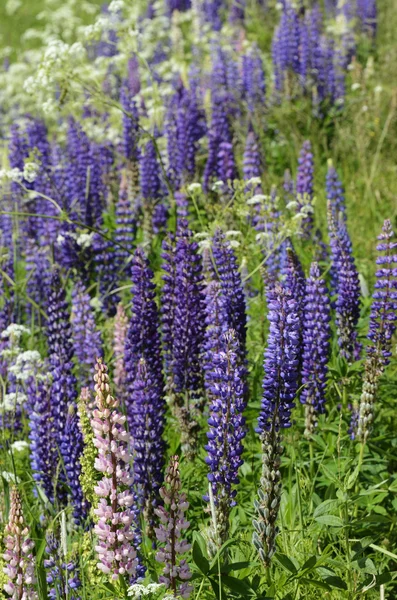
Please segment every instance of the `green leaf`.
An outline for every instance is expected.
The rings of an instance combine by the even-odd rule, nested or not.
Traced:
[[[345,483],[345,487],[348,491],[349,490],[353,487],[358,477],[360,470],[360,469],[359,465],[357,465],[353,472],[349,474],[346,478]]]
[[[331,589],[329,585],[323,581],[306,578],[302,578],[299,580],[301,584],[302,583],[323,589],[326,589],[328,592]]]
[[[260,563],[249,561],[241,561],[243,562],[239,562],[228,564],[221,568],[222,573],[228,573],[234,571],[239,571],[247,568],[250,567],[258,566],[259,564]]]
[[[319,523],[328,526],[339,527],[343,527],[344,524],[341,518],[334,515],[322,515],[314,519]]]
[[[274,558],[283,568],[291,573],[295,574],[297,573],[297,569],[293,562],[284,554],[280,553],[275,553]]]
[[[315,556],[311,556],[304,564],[301,568],[300,571],[309,570],[313,569],[317,563],[317,557]]]
[[[325,578],[325,582],[329,584],[329,585],[338,589],[347,590],[347,586],[346,584],[340,577],[336,576],[332,576]]]
[[[204,556],[201,547],[196,539],[193,544],[192,551],[192,555],[194,563],[205,576],[209,573],[210,565],[208,559]]]
[[[222,575],[221,581],[233,592],[237,593],[241,595],[245,598],[248,594],[250,596],[254,595],[254,592],[249,584],[248,584],[243,580],[227,575]]]
[[[318,505],[314,511],[313,516],[315,518],[324,514],[328,514],[330,510],[336,509],[339,506],[340,502],[338,499],[328,499]]]

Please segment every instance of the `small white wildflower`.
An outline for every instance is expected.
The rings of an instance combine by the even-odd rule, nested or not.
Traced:
[[[253,205],[260,204],[264,203],[267,197],[265,195],[261,194],[257,194],[251,197],[252,198],[247,199],[246,203],[249,205]]]
[[[362,108],[362,112],[366,112],[368,111],[368,107],[367,105],[363,105]]]
[[[38,164],[32,162],[28,162],[24,164],[23,174],[23,178],[27,181],[31,183],[35,180],[39,171],[40,167]]]
[[[11,372],[19,382],[24,382],[28,380],[32,376],[36,375],[37,371],[42,367],[42,360],[39,352],[35,351],[25,351],[20,353],[17,357],[13,365],[9,367],[10,374]]]
[[[228,230],[225,235],[228,237],[241,236],[241,231],[233,230]]]
[[[98,311],[102,309],[102,303],[99,297],[95,297],[90,300],[90,305],[94,310],[98,310]]]
[[[19,340],[23,334],[27,333],[28,335],[31,331],[24,326],[19,324],[13,323],[12,323],[2,332],[1,336],[3,339],[6,338],[11,338],[14,340]]]
[[[109,13],[117,13],[121,11],[125,8],[124,1],[122,0],[112,0],[109,5],[108,8]]]
[[[214,191],[216,191],[223,188],[224,184],[224,182],[220,180],[219,180],[215,182],[214,183],[211,189]]]
[[[87,233],[84,232],[76,236],[76,241],[79,246],[83,249],[89,248],[92,244],[93,239],[95,235],[95,232]]]
[[[229,243],[230,247],[233,248],[238,248],[240,246],[240,242],[239,242],[236,240],[230,240]]]
[[[246,183],[248,186],[253,185],[251,186],[260,185],[261,183],[261,178],[259,177],[251,177]]]
[[[4,395],[4,399],[3,404],[4,410],[9,411],[13,411],[16,406],[17,405],[21,405],[25,403],[27,399],[27,397],[24,393],[18,392],[11,392],[9,393]]]
[[[6,4],[5,9],[7,15],[10,16],[14,15],[19,9],[22,5],[22,0],[7,0]]]
[[[14,442],[11,446],[11,450],[12,450],[15,452],[24,452],[27,448],[28,450],[29,446],[28,442],[22,440]]]
[[[202,187],[203,186],[199,183],[192,183],[187,187],[187,191],[190,193],[193,193],[197,191],[201,191]]]
[[[351,89],[353,91],[355,91],[361,88],[361,87],[360,83],[357,82],[352,84]]]
[[[298,207],[298,203],[295,201],[290,201],[286,206],[287,209],[290,210],[294,210]]]
[[[376,94],[380,94],[383,90],[383,87],[381,85],[377,85],[374,89],[374,91]]]
[[[19,483],[20,481],[21,480],[12,473],[7,471],[3,471],[2,470],[1,475],[7,482],[12,483]]]

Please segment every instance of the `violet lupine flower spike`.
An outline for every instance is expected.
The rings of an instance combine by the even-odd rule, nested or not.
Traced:
[[[156,387],[159,397],[163,395],[164,385],[162,370],[161,345],[159,331],[159,320],[158,311],[155,299],[155,285],[153,281],[154,274],[150,268],[148,261],[142,249],[138,248],[135,252],[132,263],[132,278],[133,284],[131,289],[133,297],[131,304],[131,317],[125,344],[125,365],[127,376],[126,414],[129,420],[129,399],[133,391],[133,386],[140,360],[144,358],[146,362],[146,367],[150,374],[151,379]]]
[[[117,581],[120,577],[128,579],[135,576],[138,562],[137,555],[133,542],[135,536],[134,525],[135,514],[133,509],[134,497],[130,490],[133,480],[130,472],[129,465],[131,458],[129,451],[129,435],[125,428],[126,418],[119,410],[119,402],[111,395],[107,368],[99,358],[96,365],[96,375],[94,376],[97,407],[94,411],[91,423],[94,434],[94,444],[98,451],[98,455],[95,461],[95,468],[103,477],[93,489],[99,498],[98,506],[93,510],[98,520],[95,526],[94,531],[98,538],[97,550],[99,561],[96,566],[104,573],[109,575],[113,581]]]
[[[4,586],[4,590],[12,600],[38,600],[38,595],[35,589],[35,561],[32,551],[34,547],[34,543],[29,537],[29,529],[26,524],[23,513],[21,499],[17,489],[14,486],[11,491],[9,519],[4,529],[5,537],[5,551],[3,557],[6,564],[4,572],[8,579],[7,583]]]
[[[218,229],[213,238],[212,252],[215,265],[214,276],[220,281],[222,292],[225,298],[228,318],[228,328],[235,330],[238,338],[240,355],[242,360],[245,360],[246,328],[246,307],[244,291],[238,267],[237,259],[233,250],[226,241],[223,233]]]
[[[79,578],[78,570],[76,561],[72,561],[66,562],[67,557],[63,555],[63,550],[59,541],[51,531],[46,536],[46,553],[48,557],[43,561],[47,574],[46,579],[48,586],[48,598],[51,600],[56,600],[59,598],[64,598],[70,600],[80,600],[80,594],[81,582]]]
[[[77,361],[77,370],[80,387],[88,387],[92,379],[92,372],[97,358],[103,355],[102,346],[101,333],[96,325],[94,313],[90,303],[91,298],[82,282],[77,279],[72,292],[72,304],[71,321],[73,338],[74,350]]]
[[[254,529],[253,542],[263,563],[268,566],[275,551],[275,540],[277,532],[276,522],[281,498],[281,485],[280,464],[282,451],[280,429],[291,427],[291,411],[294,405],[294,399],[297,392],[299,371],[299,334],[298,306],[290,291],[271,281],[268,285],[268,317],[270,327],[264,364],[265,376],[263,383],[263,395],[262,406],[257,429],[261,435],[262,447],[262,471],[261,486],[258,491],[259,499],[254,502],[257,518],[253,522]]]
[[[309,238],[313,227],[313,179],[314,173],[313,156],[310,141],[305,141],[302,146],[298,162],[298,169],[296,183],[296,190],[298,207],[298,211],[305,215],[302,221],[302,232],[304,237]]]
[[[397,240],[392,228],[390,220],[385,220],[381,233],[378,238],[380,242],[376,247],[379,254],[376,262],[379,267],[376,273],[376,280],[371,311],[368,336],[370,343],[367,349],[363,387],[360,402],[355,437],[365,443],[371,431],[374,415],[374,406],[376,398],[379,379],[390,361],[392,338],[396,330],[397,322]]]
[[[246,406],[246,386],[245,382],[246,370],[241,364],[239,357],[237,336],[233,330],[229,330],[221,336],[219,352],[214,353],[212,357],[212,367],[209,372],[209,384],[211,399],[209,420],[208,442],[205,448],[208,453],[206,460],[210,470],[208,477],[212,490],[215,505],[216,521],[213,525],[212,535],[215,543],[217,549],[227,540],[229,531],[229,516],[231,507],[235,505],[236,486],[239,482],[238,471],[243,462],[242,457],[243,448],[242,441],[246,434],[245,423],[243,412]]]
[[[326,177],[326,192],[327,200],[329,201],[332,214],[337,223],[341,215],[346,222],[346,209],[344,191],[342,184],[338,177],[338,175],[331,161],[328,161],[328,169]]]
[[[158,503],[163,474],[165,445],[162,438],[164,427],[165,404],[161,396],[159,397],[156,387],[147,370],[145,360],[141,359],[138,365],[137,373],[133,385],[133,389],[129,403],[130,408],[129,415],[129,423],[133,436],[131,445],[134,458],[134,489],[136,489],[139,503],[143,510],[144,520],[148,529],[148,535],[152,535],[153,517],[153,509]]]
[[[302,372],[302,382],[303,388],[300,399],[305,406],[305,436],[309,437],[313,432],[316,426],[316,414],[324,412],[327,370],[330,341],[330,303],[325,282],[320,276],[320,271],[317,263],[312,263],[310,271],[310,275],[306,282],[305,302],[303,315],[303,349]]]
[[[205,387],[207,396],[211,402],[212,396],[212,382],[214,375],[214,367],[213,356],[219,353],[222,346],[221,341],[228,328],[228,319],[225,299],[222,293],[220,282],[214,281],[209,283],[205,291],[206,305],[206,321],[205,319],[206,328],[203,349],[203,363]]]
[[[165,484],[160,490],[160,494],[164,502],[164,506],[157,507],[155,511],[160,520],[160,525],[155,530],[159,543],[165,545],[156,553],[156,560],[164,565],[163,575],[160,576],[159,581],[167,586],[173,593],[175,597],[189,598],[193,588],[188,582],[192,575],[188,564],[185,559],[178,560],[178,555],[184,554],[190,550],[190,545],[182,537],[184,531],[189,527],[190,523],[186,520],[185,513],[189,506],[185,494],[180,492],[181,488],[181,482],[179,470],[179,461],[178,456],[172,456],[166,472]]]
[[[337,328],[340,353],[347,361],[351,362],[360,358],[361,346],[357,339],[357,325],[360,314],[360,287],[359,278],[352,251],[352,246],[346,225],[342,219],[336,223],[332,216],[331,208],[328,202],[328,223],[330,240],[332,267],[336,280],[336,288],[337,298],[335,303]]]

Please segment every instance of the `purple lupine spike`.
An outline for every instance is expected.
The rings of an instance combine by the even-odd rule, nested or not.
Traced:
[[[201,257],[198,252],[198,244],[192,239],[193,235],[189,228],[186,220],[179,220],[176,236],[175,257],[175,309],[173,327],[173,352],[172,365],[174,393],[178,395],[189,393],[194,397],[202,388],[202,372],[200,364],[200,356],[204,333],[204,300],[202,266]]]
[[[139,61],[137,56],[133,55],[128,61],[128,77],[126,81],[130,95],[133,97],[137,95],[140,91],[141,87],[140,81],[139,66]]]
[[[174,596],[180,596],[184,598],[189,598],[194,588],[188,582],[192,575],[188,564],[185,559],[180,559],[178,555],[182,555],[190,550],[190,544],[182,537],[184,531],[188,529],[190,524],[186,519],[185,514],[189,506],[185,492],[181,493],[181,482],[179,470],[179,461],[178,456],[172,456],[167,470],[164,485],[159,491],[165,505],[154,509],[160,521],[159,527],[155,529],[157,540],[162,545],[156,555],[156,561],[164,564],[163,574],[159,578],[160,583],[165,584],[167,588],[171,590]]]
[[[221,284],[217,281],[211,281],[205,290],[206,308],[206,318],[205,323],[206,327],[203,348],[203,366],[206,391],[209,398],[211,398],[212,373],[214,367],[213,356],[221,351],[221,341],[224,335],[228,330],[228,318],[226,301],[222,293]]]
[[[309,29],[308,22],[309,21],[311,10],[310,13],[306,13],[305,18],[300,20],[299,25],[299,37],[300,41],[299,46],[299,78],[301,85],[304,90],[310,89],[311,74],[310,70],[311,64],[311,50]]]
[[[94,266],[96,274],[96,278],[99,288],[99,295],[106,311],[109,316],[114,316],[120,297],[115,291],[118,286],[118,272],[114,265],[115,255],[115,251],[113,243],[108,237],[109,233],[105,230],[102,236],[99,232],[94,234],[92,246]]]
[[[125,427],[126,417],[118,410],[119,402],[112,397],[106,367],[99,359],[96,366],[95,384],[96,406],[91,423],[94,434],[94,444],[98,451],[98,455],[95,461],[95,468],[102,476],[94,490],[99,499],[98,506],[93,510],[98,520],[93,531],[99,540],[96,546],[99,560],[97,567],[104,573],[110,576],[113,581],[117,581],[121,577],[135,577],[138,563],[136,549],[133,544],[135,533],[135,528],[134,524],[135,516],[133,508],[134,502],[134,496],[130,490],[133,480],[129,466],[130,457],[129,446],[130,439]]]
[[[262,159],[259,148],[258,141],[251,127],[247,135],[243,159],[243,177],[246,182],[253,178],[261,177],[263,169],[262,166]],[[261,193],[261,187],[256,185],[255,189],[256,193]]]
[[[128,163],[136,163],[139,158],[139,150],[138,146],[139,136],[139,117],[138,108],[130,89],[126,81],[124,81],[120,91],[120,103],[123,109],[122,122],[123,129],[122,146],[122,154]]]
[[[270,280],[267,284],[268,318],[270,325],[267,347],[265,351],[262,407],[258,422],[258,431],[261,435],[262,449],[262,475],[258,492],[259,498],[254,501],[256,517],[253,521],[254,531],[252,540],[262,562],[267,568],[276,549],[275,542],[278,529],[276,524],[281,500],[281,477],[280,468],[282,451],[280,430],[291,426],[291,411],[294,406],[294,399],[298,388],[299,366],[299,338],[298,334],[299,324],[297,305],[289,290]]]
[[[183,12],[189,10],[191,7],[191,0],[167,0],[166,4],[167,2],[168,13],[170,17],[175,10],[179,12]]]
[[[26,131],[29,149],[29,152],[34,154],[34,160],[40,164],[39,171],[32,185],[33,189],[38,192],[52,198],[51,167],[52,154],[50,144],[48,140],[47,129],[43,121],[34,119],[29,121]],[[37,229],[37,238],[43,238],[42,243],[48,244],[55,241],[59,227],[59,221],[46,218],[42,219],[36,219]],[[35,202],[37,212],[49,216],[58,216],[57,210],[53,203],[38,195]]]
[[[101,333],[96,325],[94,313],[91,304],[91,298],[81,280],[77,280],[72,291],[72,306],[71,319],[74,353],[77,360],[76,364],[77,366],[78,379],[80,387],[89,387],[92,379],[92,372],[97,359],[103,355]]]
[[[198,142],[206,134],[206,123],[204,110],[199,106],[196,92],[193,88],[189,91],[183,88],[179,103],[177,116],[179,161],[183,164],[183,181],[188,182],[193,178],[196,168],[196,156],[198,148]]]
[[[149,533],[153,525],[153,509],[158,503],[164,464],[165,445],[162,437],[164,428],[165,402],[163,397],[159,392],[147,369],[145,360],[141,359],[138,364],[137,371],[132,387],[132,392],[129,401],[129,409],[128,418],[130,429],[133,433],[132,443],[134,483],[140,505],[144,511],[145,521],[148,525]]]
[[[262,408],[258,423],[258,433],[272,430],[277,431],[282,428],[287,428],[291,426],[291,411],[294,406],[294,400],[297,391],[299,374],[299,327],[298,306],[290,291],[283,288],[278,284],[268,283],[268,318],[270,325],[267,348],[265,352]]]
[[[55,600],[60,597],[72,600],[81,600],[79,595],[81,584],[77,564],[75,561],[66,562],[67,557],[63,555],[63,551],[58,539],[53,532],[46,533],[46,547],[45,549],[47,556],[42,563],[47,572],[46,579],[48,586],[48,599]]]
[[[174,387],[172,370],[173,350],[175,310],[176,306],[175,299],[176,270],[175,249],[175,235],[169,234],[164,240],[162,244],[162,254],[161,252],[163,274],[162,278],[164,283],[162,288],[161,297],[161,306],[160,310],[161,316],[162,347],[163,351],[165,372],[167,380],[167,388],[170,392]]]
[[[253,112],[264,107],[265,103],[266,87],[265,82],[265,78],[262,60],[260,56],[258,48],[254,46],[251,53],[242,56],[242,85],[244,97],[247,102],[247,107],[250,112]]]
[[[361,346],[357,339],[357,325],[360,314],[360,287],[359,278],[352,251],[352,246],[346,225],[340,218],[337,224],[332,216],[331,208],[328,204],[328,217],[332,266],[336,287],[337,298],[335,303],[336,313],[336,322],[338,334],[340,353],[349,362],[360,359]]]
[[[317,425],[316,416],[324,412],[327,370],[330,344],[330,303],[325,282],[321,277],[319,268],[317,263],[312,263],[306,284],[303,325],[302,391],[300,400],[306,407],[305,428],[305,435],[309,437],[314,431]]]
[[[75,411],[77,395],[76,388],[76,380],[73,374],[73,347],[68,307],[58,271],[54,271],[51,277],[48,296],[46,334],[47,334],[48,352],[52,379],[51,392],[51,414],[54,424],[54,443],[58,448],[62,456],[66,474],[66,482],[70,485],[71,499],[77,520],[84,517],[80,510],[82,497],[78,478],[81,468],[79,454],[70,452],[68,445],[63,442],[68,434],[66,430],[70,410]],[[80,430],[74,429],[72,443],[76,447],[82,448],[82,435]],[[63,499],[63,493],[61,488],[57,496]],[[61,474],[59,483],[62,484],[63,474]]]
[[[281,274],[284,276],[284,285],[291,293],[296,302],[299,318],[301,319],[303,315],[303,309],[305,297],[305,292],[306,282],[304,272],[298,256],[295,251],[290,240],[288,240],[288,245],[286,248],[286,261],[281,270]]]
[[[160,177],[160,171],[155,146],[153,140],[149,140],[144,147],[144,152],[141,153],[140,158],[140,166],[141,192],[144,199],[148,201],[154,201],[161,197],[162,191],[162,187]]]
[[[303,234],[306,238],[310,235],[313,225],[312,204],[314,192],[313,187],[313,182],[314,170],[312,149],[310,141],[307,140],[303,143],[298,161],[298,169],[296,181],[296,190],[298,206],[298,211],[306,213],[302,222],[302,226]]]
[[[51,394],[50,384],[42,381],[31,381],[28,387],[28,396],[30,408],[29,413],[30,441],[31,465],[33,473],[33,479],[43,490],[50,502],[54,503],[54,484],[58,461],[58,457],[56,445],[54,442],[56,426],[52,417]]]
[[[34,542],[29,537],[29,529],[26,523],[23,512],[21,499],[17,488],[13,486],[10,496],[10,509],[8,521],[4,528],[5,538],[5,551],[3,557],[6,564],[4,572],[7,577],[7,581],[4,586],[4,590],[12,600],[38,600],[38,595],[36,591],[35,564],[35,559],[33,555]]]
[[[233,0],[230,7],[229,15],[229,19],[231,23],[235,23],[242,22],[244,21],[245,5],[245,4],[244,0]]]
[[[357,15],[362,30],[366,33],[373,39],[375,39],[377,30],[377,5],[376,0],[357,0]]]
[[[179,100],[178,92],[172,96],[166,111],[164,129],[167,142],[168,170],[167,176],[176,190],[181,186],[181,175],[183,171],[183,162],[181,165],[178,141],[178,136],[177,115]]]
[[[224,0],[204,0],[202,7],[203,7],[203,15],[206,22],[209,23],[214,31],[219,31],[222,26],[222,21],[220,16],[220,12],[224,5]]]
[[[127,374],[127,384],[128,394],[126,400],[126,414],[129,415],[129,399],[132,392],[139,362],[143,358],[146,362],[146,367],[159,395],[163,393],[164,386],[162,370],[161,348],[159,330],[159,320],[158,311],[155,300],[155,286],[153,282],[154,276],[142,248],[137,248],[134,255],[131,268],[132,278],[132,290],[131,316],[125,346],[125,366]]]
[[[65,189],[67,193],[67,208],[69,215],[73,220],[84,221],[86,199],[87,175],[89,167],[89,157],[90,147],[89,140],[79,124],[73,118],[69,119],[67,137],[67,163],[65,173]]]
[[[28,238],[26,242],[26,255],[25,264],[27,280],[26,289],[26,293],[28,298],[27,309],[29,315],[33,309],[37,312],[38,318],[42,318],[39,308],[46,300],[45,294],[48,284],[48,273],[50,269],[49,253],[48,248],[39,246],[34,240]]]
[[[334,219],[338,221],[341,216],[346,222],[346,209],[344,191],[342,184],[338,177],[338,175],[331,161],[329,161],[326,179],[326,195],[329,202],[331,211]]]
[[[86,188],[84,203],[84,220],[85,224],[91,227],[99,227],[102,223],[102,214],[105,204],[105,192],[103,182],[103,178],[102,149],[100,145],[90,141],[89,145],[88,164],[86,176]]]
[[[127,267],[127,262],[131,255],[134,246],[136,235],[138,210],[137,206],[132,206],[131,200],[128,191],[128,183],[126,174],[122,172],[118,198],[116,206],[116,227],[114,235],[114,240],[117,244],[114,253],[114,260],[121,272],[125,271]]]
[[[73,507],[73,514],[76,524],[80,524],[87,517],[88,509],[88,504],[84,497],[80,481],[81,469],[80,458],[84,448],[84,444],[77,414],[76,405],[70,404],[66,421],[62,435],[60,446],[60,451],[64,462],[67,482],[70,489],[70,493]]]
[[[245,382],[246,370],[241,363],[236,333],[231,329],[221,336],[219,352],[215,352],[212,356],[212,367],[208,372],[211,400],[210,409],[210,415],[208,420],[209,430],[207,434],[208,442],[205,448],[208,454],[206,460],[210,470],[208,477],[212,490],[216,511],[216,528],[213,533],[218,546],[224,543],[228,538],[230,508],[235,505],[236,486],[239,482],[238,471],[243,462],[242,458],[243,446],[242,441],[246,435],[245,422],[243,415],[246,405],[246,386]]]
[[[127,375],[125,365],[125,347],[128,328],[128,318],[123,305],[119,302],[117,309],[114,326],[113,348],[115,361],[114,372],[114,382],[117,396],[124,404],[126,392],[126,385]]]
[[[275,83],[276,91],[280,93],[287,87],[289,72],[300,74],[299,40],[300,32],[300,25],[298,16],[291,4],[285,3],[279,24],[275,31],[272,44],[272,55],[275,73]],[[291,90],[286,89],[287,96],[291,94]]]
[[[220,285],[226,302],[228,318],[228,328],[235,330],[239,341],[239,350],[241,353],[241,358],[243,361],[245,356],[246,332],[246,309],[244,292],[239,271],[236,257],[234,251],[226,241],[225,237],[221,230],[217,230],[213,239],[212,250],[215,267],[215,278],[219,278]]]
[[[369,343],[366,360],[363,386],[357,418],[355,425],[354,437],[363,442],[366,441],[371,431],[374,418],[374,406],[376,399],[379,379],[390,361],[393,336],[396,330],[397,322],[397,241],[390,220],[386,219],[384,223],[381,234],[377,237],[380,242],[377,246],[378,256],[376,260],[377,267],[375,289],[373,295],[368,335]]]

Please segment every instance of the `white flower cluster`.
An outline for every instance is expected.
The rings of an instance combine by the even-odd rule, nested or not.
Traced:
[[[11,392],[6,394],[5,393],[3,400],[0,404],[0,411],[9,412],[13,412],[17,405],[22,405],[26,402],[27,398],[25,394],[21,392]]]
[[[34,376],[37,378],[44,377],[37,373],[43,366],[43,362],[38,351],[24,351],[17,355],[14,364],[9,367],[9,372],[13,374],[19,383],[26,382],[30,377]]]
[[[140,600],[146,598],[152,600],[174,600],[174,596],[168,592],[163,584],[154,583],[150,583],[146,586],[141,584],[136,583],[128,589],[128,596],[135,600]]]
[[[0,169],[0,183],[9,182],[16,182],[20,183],[24,180],[31,183],[35,180],[39,171],[40,167],[37,163],[31,162],[26,162],[24,166],[23,171],[17,168],[9,169]]]

